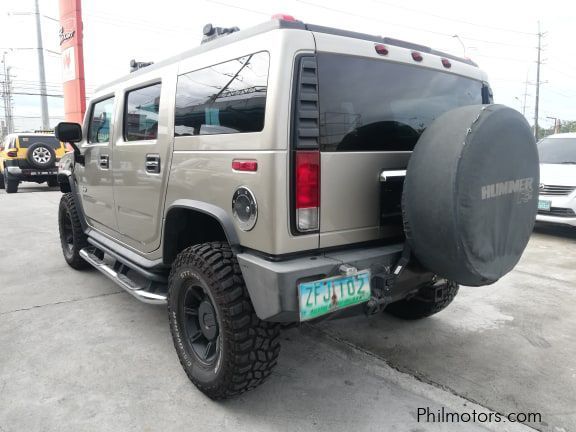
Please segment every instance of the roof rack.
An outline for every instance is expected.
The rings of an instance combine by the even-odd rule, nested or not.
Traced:
[[[214,27],[210,22],[204,26],[203,31],[203,37],[200,44],[203,44],[219,37],[225,36],[230,34],[241,30],[237,27],[224,28],[222,27]]]
[[[139,62],[134,59],[133,58],[130,62],[130,71],[131,73],[136,71],[140,69],[151,65],[155,63],[153,61],[145,62]]]

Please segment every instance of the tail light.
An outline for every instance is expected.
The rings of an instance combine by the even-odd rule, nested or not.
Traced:
[[[17,149],[8,149],[7,152],[6,151],[8,157],[17,157],[17,153],[18,153]]]
[[[295,161],[295,194],[296,226],[299,232],[316,231],[319,227],[320,189],[320,155],[319,151],[297,151]]]

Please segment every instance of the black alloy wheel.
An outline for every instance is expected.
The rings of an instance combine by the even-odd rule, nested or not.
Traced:
[[[216,311],[209,295],[199,281],[193,282],[188,280],[182,294],[184,299],[180,303],[181,311],[180,315],[185,336],[190,349],[201,363],[208,365],[212,365],[218,358],[220,351],[220,328]]]

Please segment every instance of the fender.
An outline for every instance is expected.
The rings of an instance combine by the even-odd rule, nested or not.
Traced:
[[[212,217],[219,222],[232,249],[236,253],[240,251],[240,242],[232,219],[228,213],[222,208],[205,202],[188,199],[178,199],[169,205],[165,213],[165,220],[166,217],[172,209],[179,208],[189,209],[203,213]],[[165,223],[163,229],[165,232]]]

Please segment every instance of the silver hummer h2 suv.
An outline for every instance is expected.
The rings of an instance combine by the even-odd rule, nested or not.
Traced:
[[[493,103],[486,75],[472,62],[408,42],[302,23],[284,15],[245,31],[205,26],[203,44],[174,58],[144,67],[99,89],[90,103],[83,124],[60,123],[56,135],[75,148],[60,164],[59,181],[64,194],[59,207],[60,236],[65,260],[75,269],[93,266],[137,298],[148,303],[167,304],[171,331],[178,356],[191,381],[212,399],[227,398],[258,386],[271,372],[279,354],[279,331],[283,324],[352,314],[386,312],[405,319],[419,319],[441,311],[455,298],[459,285],[478,286],[494,283],[516,265],[528,241],[537,211],[538,157],[530,126],[517,111]]]

